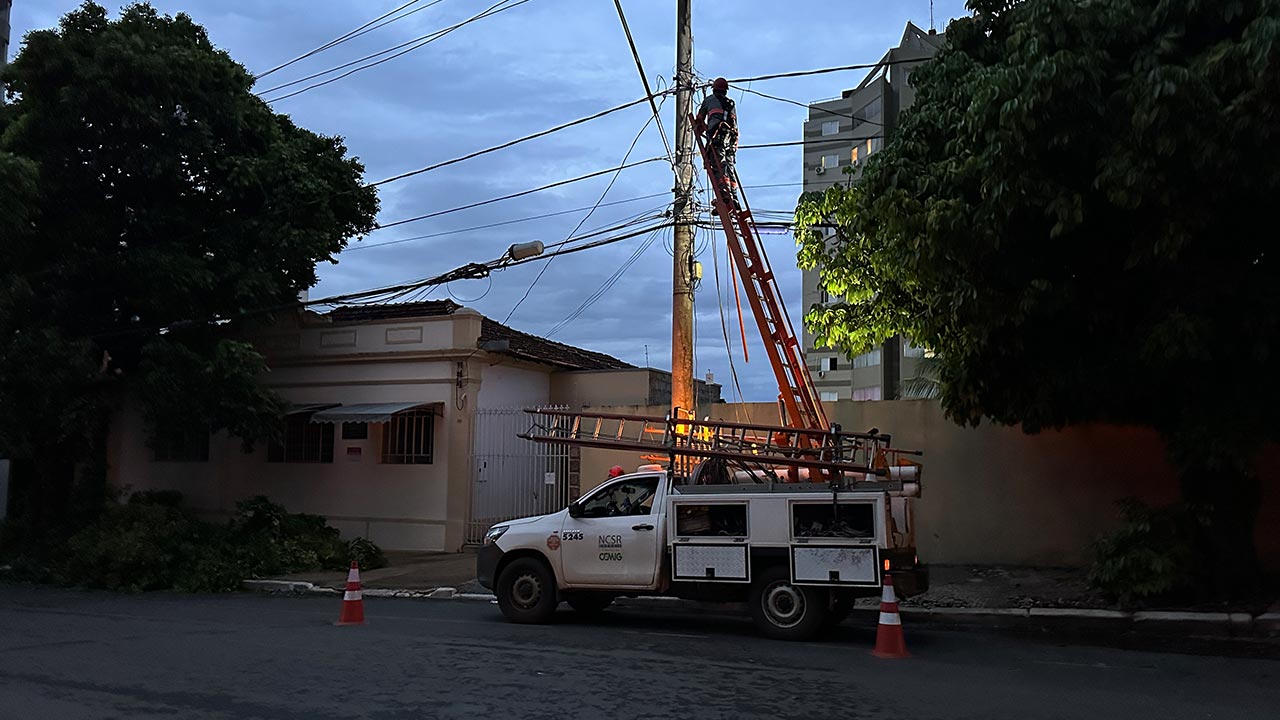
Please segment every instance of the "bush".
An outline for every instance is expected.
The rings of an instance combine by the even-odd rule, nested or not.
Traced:
[[[370,540],[362,537],[355,537],[347,543],[347,552],[350,560],[359,563],[359,567],[363,570],[377,569],[388,565],[385,556],[381,548]]]
[[[97,522],[71,536],[57,564],[56,575],[67,583],[134,592],[172,588],[190,592],[227,591],[237,589],[243,579],[315,569],[345,569],[353,558],[368,568],[386,566],[380,547],[360,537],[344,543],[336,529],[328,526],[324,517],[306,514],[289,514],[283,507],[261,496],[237,503],[235,516],[226,524],[203,523],[181,505],[181,493],[161,492],[134,493],[126,504],[108,503]]]
[[[1138,600],[1174,600],[1186,595],[1196,586],[1197,572],[1203,565],[1203,553],[1194,540],[1196,528],[1203,520],[1200,513],[1181,503],[1161,508],[1152,508],[1130,497],[1119,502],[1123,524],[1115,531],[1100,538],[1091,545],[1092,564],[1089,573],[1089,582],[1109,597],[1125,604]]]

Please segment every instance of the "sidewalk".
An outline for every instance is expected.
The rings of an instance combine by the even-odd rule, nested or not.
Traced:
[[[1084,569],[957,565],[930,567],[931,587],[926,594],[901,601],[904,616],[936,623],[966,625],[1070,623],[1117,629],[1141,626],[1153,630],[1206,632],[1214,635],[1280,637],[1280,600],[1253,606],[1229,606],[1125,610],[1088,587]],[[471,547],[459,553],[387,552],[388,567],[361,572],[362,585],[368,596],[492,599],[492,595],[475,580],[475,550]],[[246,581],[245,588],[279,592],[336,592],[345,588],[346,572],[320,571],[293,574],[263,581]],[[670,606],[692,604],[670,598],[637,598],[620,602],[626,604],[664,601]],[[879,598],[864,598],[856,603],[861,612],[877,608]]]
[[[456,588],[473,585],[479,587],[475,582],[476,572],[476,559],[474,549],[469,548],[459,553],[445,553],[398,551],[386,551],[388,567],[371,570],[361,570],[360,575],[362,586],[367,589],[384,590],[401,590],[423,592],[445,587]],[[281,576],[271,579],[292,582],[307,582],[319,587],[338,589],[344,588],[347,580],[347,571],[310,571]]]

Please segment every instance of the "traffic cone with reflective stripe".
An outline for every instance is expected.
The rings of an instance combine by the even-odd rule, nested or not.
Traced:
[[[361,586],[357,561],[353,561],[350,567],[340,618],[335,624],[340,626],[347,625],[359,625],[364,624],[364,615]]]
[[[906,649],[897,600],[893,587],[891,574],[886,573],[884,577],[876,644],[872,654],[878,657],[887,658],[906,658],[911,656]]]

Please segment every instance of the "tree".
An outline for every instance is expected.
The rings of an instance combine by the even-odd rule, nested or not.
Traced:
[[[140,397],[152,428],[226,430],[251,442],[273,429],[281,406],[275,397],[257,384],[264,358],[234,338],[235,323],[257,309],[286,306],[316,281],[315,263],[332,261],[349,239],[372,229],[378,205],[375,191],[362,185],[363,166],[348,155],[341,139],[313,134],[273,111],[251,92],[253,76],[210,42],[205,30],[185,15],[162,16],[146,4],[128,6],[113,22],[102,7],[87,1],[52,30],[29,33],[20,52],[0,76],[10,101],[0,111],[0,311],[0,455],[12,457],[25,478],[27,527],[38,532],[65,520],[75,464],[100,455],[107,421],[125,389]]]
[[[1145,425],[1161,432],[1180,475],[1184,498],[1206,509],[1212,522],[1210,542],[1217,567],[1241,585],[1256,577],[1252,533],[1260,493],[1254,462],[1262,445],[1276,438],[1280,415],[1280,267],[1274,245],[1273,205],[1280,186],[1280,3],[1275,0],[1116,0],[1112,2],[969,0],[972,16],[952,22],[937,57],[912,73],[918,96],[882,152],[871,158],[859,183],[803,197],[797,210],[801,265],[818,268],[826,288],[845,301],[807,313],[820,341],[855,352],[900,332],[937,352],[943,409],[959,423],[976,424],[983,418],[1032,431],[1094,421]],[[838,239],[826,244],[811,224],[834,219]]]

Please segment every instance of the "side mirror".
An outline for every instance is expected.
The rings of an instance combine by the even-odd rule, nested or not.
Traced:
[[[568,515],[572,518],[581,518],[583,515],[583,508],[579,503],[573,502],[568,505]]]

